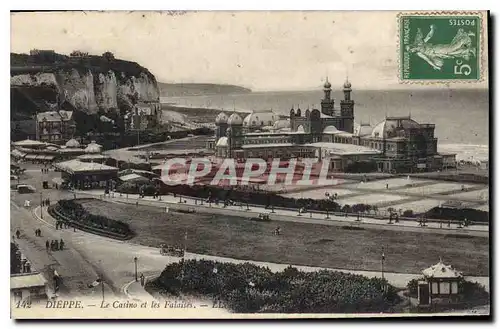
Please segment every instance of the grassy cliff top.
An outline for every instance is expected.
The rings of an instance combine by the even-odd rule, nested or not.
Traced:
[[[51,73],[57,71],[75,69],[82,72],[88,70],[98,73],[112,71],[125,73],[128,76],[133,76],[137,77],[142,73],[146,74],[151,80],[156,81],[155,77],[149,70],[135,62],[128,61],[114,58],[112,54],[109,56],[89,55],[82,57],[74,57],[55,53],[51,54],[46,54],[34,55],[11,53],[11,76],[21,74]]]

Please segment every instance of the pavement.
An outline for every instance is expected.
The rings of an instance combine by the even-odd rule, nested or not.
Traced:
[[[88,285],[100,275],[104,278],[106,296],[122,296],[128,294],[134,298],[143,298],[148,296],[139,284],[134,283],[135,279],[134,257],[138,258],[137,267],[138,275],[142,274],[153,277],[159,275],[166,265],[181,260],[177,257],[162,256],[157,248],[148,247],[124,241],[119,241],[85,232],[72,229],[55,230],[54,224],[55,220],[47,213],[46,209],[40,209],[39,193],[23,195],[11,191],[11,236],[18,228],[22,233],[21,239],[16,240],[21,250],[32,263],[33,267],[51,278],[49,271],[55,269],[65,279],[60,293],[61,297],[70,296],[100,296],[101,291],[100,287],[89,289]],[[182,198],[187,203],[178,203],[179,199],[172,196],[162,196],[162,202],[148,197],[139,200],[137,196],[121,197],[115,192],[112,198],[103,198],[103,191],[90,191],[84,193],[78,192],[78,197],[89,197],[102,198],[109,202],[117,202],[149,204],[162,207],[194,207],[194,200]],[[488,235],[488,228],[474,227],[467,230],[454,228],[441,230],[434,227],[422,228],[411,222],[402,222],[390,225],[371,219],[364,218],[360,225],[375,225],[379,228],[388,229],[402,229],[438,232]],[[61,198],[72,197],[72,193],[55,189],[41,190],[41,179],[36,170],[30,171],[22,182],[36,187],[38,191],[42,191],[43,198],[49,198],[53,202]],[[196,209],[223,214],[226,213],[250,216],[269,211],[262,208],[251,206],[249,211],[233,206],[224,209],[220,206],[196,204]],[[248,262],[268,267],[275,272],[286,268],[290,264],[282,264],[241,260],[230,258],[195,254],[187,252],[186,259],[210,259],[222,262],[231,262],[235,263]],[[419,274],[397,273],[384,273],[384,277],[392,284],[398,287],[404,287],[409,280],[421,275]],[[322,215],[313,214],[312,218],[320,223],[329,223],[333,225],[357,225],[354,217],[336,217],[328,220],[321,217]],[[310,221],[306,214],[298,217],[296,212],[281,210],[272,219],[285,220]],[[62,239],[66,242],[66,250],[48,253],[45,248],[45,240]],[[468,279],[483,284],[489,291],[489,277],[469,277]],[[340,270],[339,271],[354,273],[370,276],[381,276],[380,272]],[[295,266],[306,271],[315,271],[323,268],[315,267]],[[32,200],[32,209],[27,209],[22,206],[26,199]],[[42,228],[42,237],[36,238],[33,231],[37,228]],[[47,179],[52,176],[59,177],[59,173],[49,172]]]
[[[150,197],[141,198],[136,194],[122,194],[114,192],[108,195],[104,195],[104,190],[91,190],[87,191],[76,191],[77,197],[91,197],[110,202],[146,205],[157,207],[166,208],[170,211],[176,209],[186,209],[193,208],[198,212],[247,217],[255,217],[262,213],[268,214],[272,220],[303,222],[310,223],[313,219],[317,224],[334,225],[348,225],[387,230],[392,230],[418,232],[424,232],[446,234],[456,234],[489,237],[489,225],[471,225],[466,228],[461,228],[456,224],[447,225],[429,221],[425,227],[419,226],[418,221],[411,221],[401,220],[397,223],[389,224],[387,220],[362,217],[358,221],[356,216],[340,216],[330,215],[327,219],[325,214],[317,213],[304,213],[299,215],[298,211],[279,209],[274,209],[274,213],[264,207],[252,205],[247,210],[246,206],[230,206],[224,207],[222,203],[218,205],[206,203],[201,204],[201,199],[188,198],[183,196],[179,197],[168,195],[161,196],[161,200]]]

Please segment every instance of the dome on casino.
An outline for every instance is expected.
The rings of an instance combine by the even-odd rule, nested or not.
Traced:
[[[242,125],[243,123],[243,119],[236,113],[234,113],[230,115],[227,121],[228,125]]]
[[[389,138],[398,137],[400,133],[413,128],[419,128],[420,124],[413,120],[409,117],[389,117],[384,120],[376,125],[373,129],[371,135],[372,137],[381,138]]]
[[[325,127],[323,131],[323,133],[334,133],[338,132],[338,129],[334,126],[330,126],[332,125]]]
[[[331,84],[328,80],[328,79],[327,77],[324,85],[325,90],[326,89],[330,89],[331,88]]]
[[[273,127],[274,130],[284,129],[286,128],[290,128],[290,121],[288,120],[278,120],[274,122]]]
[[[65,146],[69,148],[76,148],[80,147],[80,143],[75,139],[71,139],[67,142],[66,142]]]
[[[362,124],[356,124],[355,122],[354,127],[354,136],[360,136],[358,137],[364,136],[368,136],[372,134],[373,128],[370,124],[360,123]]]
[[[100,153],[102,148],[102,146],[96,143],[94,142],[96,141],[92,141],[85,149],[84,151],[87,153]]]
[[[216,146],[217,147],[227,147],[228,145],[228,138],[226,137],[222,137],[217,141]]]
[[[273,126],[275,122],[279,119],[278,115],[271,111],[267,111],[265,112],[253,112],[247,115],[243,121],[243,126],[247,128],[258,128],[266,126]]]
[[[351,83],[346,79],[345,83],[344,84],[344,89],[350,89],[351,87]]]
[[[223,124],[227,123],[228,119],[228,117],[224,112],[220,112],[217,116],[215,120],[215,123],[218,124]]]

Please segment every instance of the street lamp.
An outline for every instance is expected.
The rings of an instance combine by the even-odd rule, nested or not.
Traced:
[[[135,280],[137,283],[138,279],[138,273],[137,266],[138,258],[136,257],[134,257],[135,269]]]

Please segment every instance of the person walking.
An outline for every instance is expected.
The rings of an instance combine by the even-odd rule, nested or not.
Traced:
[[[141,273],[140,278],[141,286],[144,287],[145,282],[145,278],[143,273]]]
[[[54,240],[51,240],[50,247],[51,251],[54,251],[55,249]]]
[[[20,231],[18,230],[16,230],[16,233],[15,233],[18,240],[20,237]]]
[[[59,246],[59,250],[63,250],[64,246],[64,242],[63,239],[60,239]]]
[[[56,239],[54,242],[54,246],[56,251],[59,250],[59,243]]]
[[[45,244],[46,248],[47,253],[50,249],[50,243],[48,239]]]

